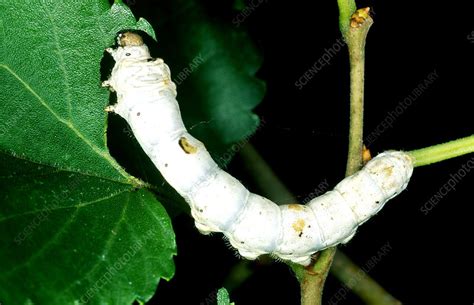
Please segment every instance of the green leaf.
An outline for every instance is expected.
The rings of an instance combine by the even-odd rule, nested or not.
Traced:
[[[226,289],[224,288],[220,288],[217,293],[217,304],[220,305],[230,305],[235,303],[230,303],[230,300],[229,295]]]
[[[21,1],[0,3],[0,78],[0,216],[0,303],[5,304],[75,304],[86,301],[90,304],[128,304],[137,299],[144,301],[150,299],[160,278],[170,279],[175,271],[172,256],[177,252],[169,216],[151,192],[140,188],[145,184],[124,171],[108,153],[105,135],[107,117],[103,110],[110,94],[100,87],[100,65],[104,48],[111,45],[117,32],[125,28],[143,29],[153,36],[148,23],[142,19],[137,23],[130,11],[120,3],[111,8],[107,1],[80,1]]]

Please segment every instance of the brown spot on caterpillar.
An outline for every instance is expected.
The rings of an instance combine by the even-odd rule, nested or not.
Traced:
[[[189,143],[187,139],[185,137],[181,137],[179,140],[179,144],[180,146],[186,154],[193,154],[197,152],[197,147],[196,147]]]
[[[398,185],[398,183],[394,181],[394,182],[391,183],[386,186],[390,189],[396,189]]]
[[[353,28],[355,28],[359,27],[370,17],[369,13],[371,8],[367,7],[366,8],[362,8],[357,10],[357,11],[352,14],[350,22],[350,26]]]
[[[299,211],[303,210],[303,207],[299,204],[289,204],[288,207],[288,209],[292,210]]]
[[[136,115],[139,116],[142,114],[139,112],[137,112]]]
[[[140,46],[144,44],[141,36],[135,33],[131,32],[123,32],[125,33],[120,33],[118,36],[118,43],[121,47],[128,46]]]
[[[393,166],[391,166],[384,168],[384,170],[383,171],[386,176],[392,176],[393,174]]]
[[[303,229],[304,229],[305,225],[305,220],[300,218],[292,224],[293,229],[299,234],[299,237],[301,237]]]

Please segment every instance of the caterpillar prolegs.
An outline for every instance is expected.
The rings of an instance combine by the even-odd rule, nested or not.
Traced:
[[[385,203],[405,189],[413,171],[413,163],[410,156],[401,151],[388,151],[380,154],[367,163],[363,169],[341,181],[335,188],[303,205],[298,204],[278,205],[265,198],[250,192],[236,179],[221,169],[213,160],[203,144],[187,132],[182,120],[176,96],[176,86],[171,80],[169,67],[160,59],[151,58],[148,49],[138,34],[126,32],[119,35],[117,49],[107,49],[116,61],[110,79],[102,84],[117,92],[117,104],[107,107],[108,111],[117,113],[127,121],[139,143],[166,180],[189,204],[197,228],[204,234],[221,231],[244,258],[253,259],[267,252],[282,259],[305,265],[310,264],[312,253],[350,240],[358,227],[381,209]]]

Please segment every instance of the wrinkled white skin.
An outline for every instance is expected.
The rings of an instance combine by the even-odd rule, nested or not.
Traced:
[[[379,154],[357,173],[342,180],[335,188],[303,205],[296,204],[278,205],[263,197],[249,192],[239,181],[218,167],[201,142],[188,133],[183,123],[176,97],[176,86],[171,80],[169,67],[160,59],[151,59],[146,44],[135,46],[121,46],[115,49],[108,49],[116,61],[110,79],[103,84],[117,92],[117,103],[106,110],[119,114],[127,121],[139,143],[169,184],[189,203],[196,226],[201,233],[222,232],[243,257],[252,260],[265,253],[270,253],[282,259],[305,265],[310,263],[312,254],[323,249],[349,241],[355,233],[358,226],[378,212],[386,202],[404,190],[412,174],[413,164],[410,156],[401,151],[390,151]],[[189,143],[187,153],[180,143],[180,138]]]

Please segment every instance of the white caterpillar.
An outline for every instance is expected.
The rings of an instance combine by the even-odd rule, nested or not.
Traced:
[[[196,226],[204,234],[221,231],[244,258],[253,259],[265,253],[270,253],[283,259],[304,265],[309,265],[313,253],[350,240],[358,227],[381,209],[387,201],[405,189],[413,170],[412,158],[404,152],[390,151],[378,155],[357,173],[342,180],[335,188],[303,205],[296,204],[278,205],[263,197],[249,192],[239,181],[218,167],[201,142],[188,133],[182,121],[176,97],[176,86],[171,80],[169,67],[160,58],[150,58],[149,50],[138,34],[127,32],[118,36],[118,48],[106,50],[112,54],[116,62],[110,78],[102,84],[117,92],[117,103],[105,110],[117,113],[127,121],[143,149],[171,186],[189,203]]]

